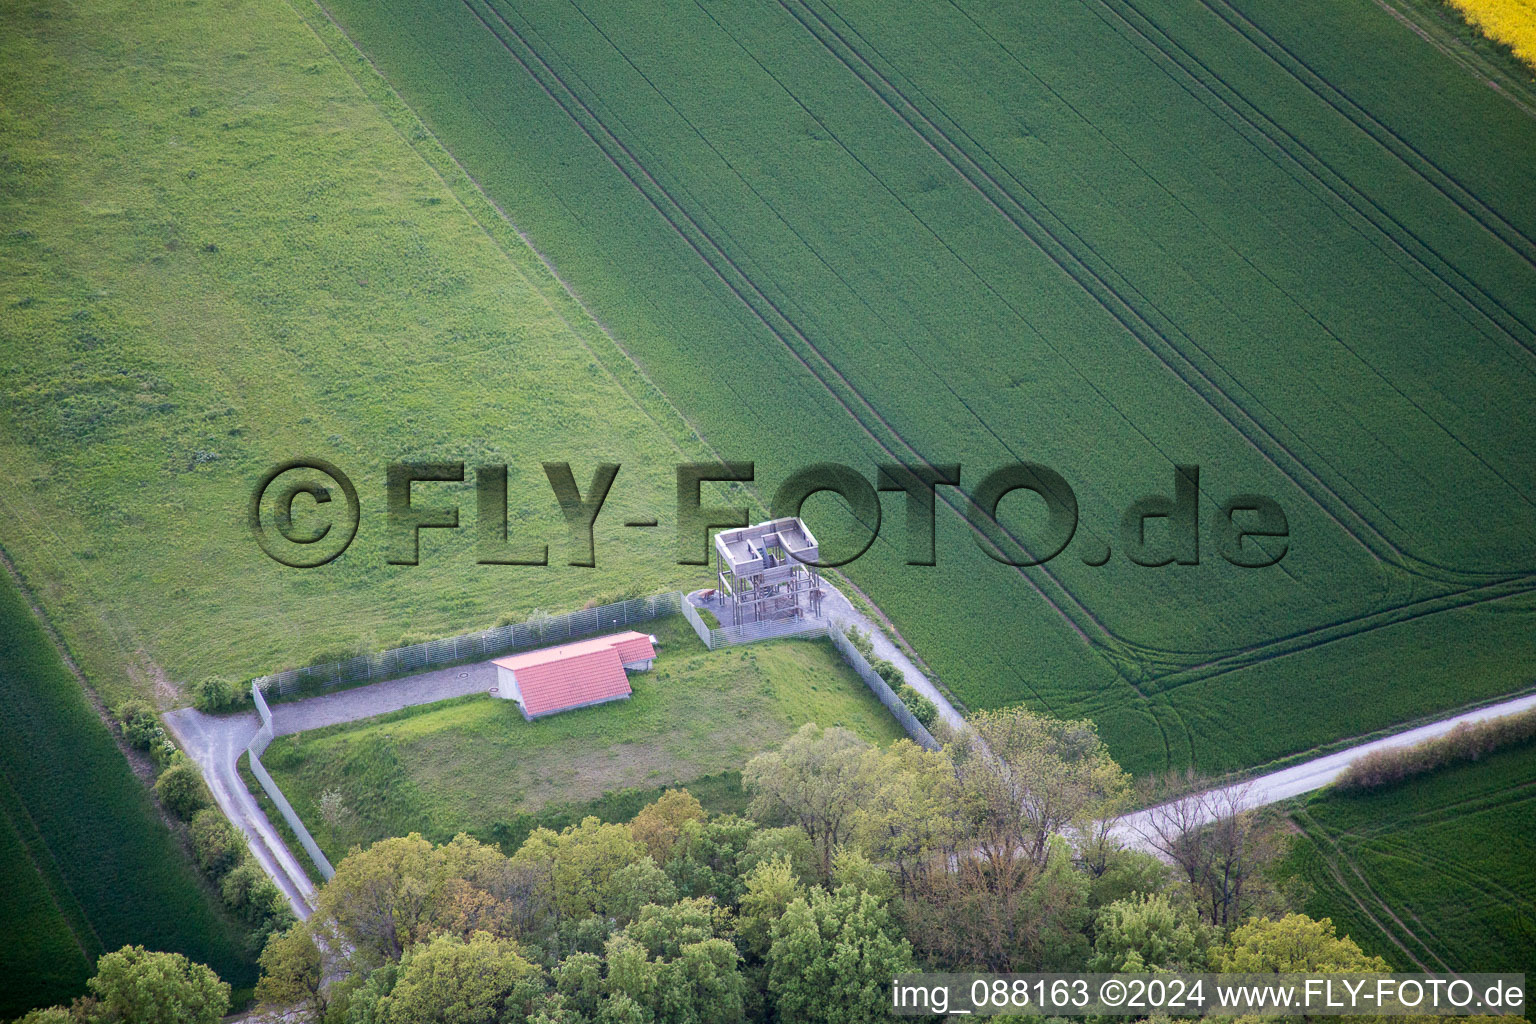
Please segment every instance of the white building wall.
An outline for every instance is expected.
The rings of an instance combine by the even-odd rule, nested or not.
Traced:
[[[502,666],[497,666],[498,680],[498,698],[513,700],[521,704],[522,700],[520,690],[516,681],[515,673],[511,670]]]

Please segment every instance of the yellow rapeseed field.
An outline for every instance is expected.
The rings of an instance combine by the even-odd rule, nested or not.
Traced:
[[[1536,69],[1536,0],[1447,0],[1471,23],[1480,29],[1489,37],[1510,46],[1516,55]]]

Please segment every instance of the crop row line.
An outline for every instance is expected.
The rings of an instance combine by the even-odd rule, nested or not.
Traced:
[[[1198,2],[1264,55],[1427,184],[1438,192],[1529,266],[1536,270],[1536,243],[1453,175],[1443,169],[1418,148],[1327,79],[1283,43],[1227,0],[1198,0]]]
[[[1514,345],[1516,355],[1528,369],[1536,364],[1536,331],[1462,272],[1425,240],[1316,153],[1305,142],[1269,117],[1216,71],[1126,0],[1098,0],[1098,4],[1198,87],[1198,92],[1176,74],[1168,76],[1245,138],[1255,149],[1309,190],[1308,179],[1317,185],[1358,219],[1342,218],[1384,255],[1406,269],[1431,276],[1431,290],[1448,308],[1457,308],[1440,289],[1444,289],[1495,330],[1494,336]],[[1391,248],[1385,248],[1360,226],[1359,220],[1374,230]],[[1129,9],[1145,25],[1138,25],[1122,8]],[[1275,151],[1288,160],[1295,170],[1275,158]],[[1392,250],[1407,258],[1407,265]],[[1249,128],[1246,132],[1232,118]]]
[[[1516,579],[1495,581],[1456,592],[1425,597],[1396,606],[1345,618],[1335,622],[1312,627],[1228,653],[1155,678],[1156,687],[1148,692],[1155,695],[1169,694],[1183,687],[1352,638],[1445,612],[1461,610],[1536,593],[1536,575]]]
[[[1044,220],[1051,216],[1025,184],[1013,179],[1040,211],[1031,210],[886,77],[840,33],[803,0],[798,4],[823,30],[819,31],[784,0],[777,0],[816,39],[998,212],[1099,304],[1152,355],[1208,405],[1273,466],[1304,493],[1349,536],[1379,559],[1410,569],[1413,559],[1338,492],[1215,380],[1109,280],[1118,277],[1120,287],[1145,301],[1096,251],[1056,217],[1059,229],[1054,231]],[[1103,269],[1098,269],[1060,238],[1059,234],[1071,234]],[[1337,509],[1302,482],[1308,476],[1344,510]],[[1153,305],[1154,314],[1174,331],[1184,333]],[[1217,370],[1221,368],[1199,345],[1184,335]],[[1344,523],[1346,517],[1359,524],[1358,530]],[[1261,437],[1279,450],[1272,452]]]
[[[1536,499],[1528,496],[1482,454],[1464,440],[1432,411],[1402,388],[1330,326],[1300,298],[1276,280],[1247,254],[1225,239],[1225,247],[1271,287],[1304,314],[1309,321],[1402,400],[1439,429],[1455,444],[1502,482],[1525,503],[1536,508]],[[948,0],[951,6],[1017,67],[1117,152],[1120,157],[1133,166],[1192,218],[1209,238],[1222,237],[1195,209],[1100,127],[1084,114],[1053,86],[1031,68],[1005,43],[978,21],[955,0]]]
[[[823,387],[844,410],[891,459],[901,459],[802,351],[788,339],[793,334],[868,413],[912,454],[926,464],[926,460],[895,430],[781,309],[656,178],[625,144],[539,53],[495,5],[485,4],[494,17],[528,54],[528,60],[467,0],[460,0],[561,109],[727,288]],[[1029,576],[1024,576],[1030,584],[1090,647],[1114,643],[1114,638],[1087,606],[1063,588],[1064,594],[1100,635],[1092,638],[1083,624]],[[968,518],[949,495],[941,493],[941,498],[960,516]],[[535,71],[530,60],[543,69],[543,76]]]
[[[575,0],[567,2],[646,84],[774,218],[795,237],[799,244],[896,338],[921,366],[1012,459],[1023,462],[1023,456],[1002,436],[931,362],[921,349],[910,342],[816,247],[794,223],[737,168],[673,101],[670,97]],[[1039,342],[1048,348],[1173,467],[1179,460],[1165,451],[1110,399],[1097,384],[1044,336],[1036,326],[983,276],[898,193],[893,189],[776,75],[698,0],[694,0],[696,7],[729,39],[838,145],[839,149],[926,231],[930,237],[1011,313]],[[765,268],[762,273],[790,303],[794,299]],[[932,329],[923,325],[923,330],[933,339]],[[580,80],[578,71],[572,76]]]

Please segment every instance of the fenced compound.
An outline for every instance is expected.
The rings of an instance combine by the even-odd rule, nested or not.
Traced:
[[[652,620],[688,605],[679,592],[670,592],[598,606],[565,614],[536,616],[529,620],[472,633],[430,641],[340,661],[287,670],[254,679],[252,684],[269,696],[283,697],[359,683],[391,679],[432,668],[483,660],[526,648],[544,646]]]
[[[914,741],[928,750],[937,750],[941,746],[926,727],[922,725],[887,683],[876,673],[862,654],[850,641],[838,626],[832,625],[825,630],[836,648],[870,689],[892,714]]]
[[[280,812],[322,876],[328,880],[334,875],[334,869],[280,789],[260,761],[260,756],[272,741],[274,734],[272,716],[260,686],[253,684],[251,693],[262,725],[247,747],[251,771]]]
[[[528,621],[327,664],[304,667],[252,679],[252,697],[262,725],[247,747],[251,770],[323,877],[330,880],[335,870],[259,758],[274,738],[273,721],[266,694],[287,695],[308,690],[322,690],[353,683],[391,679],[417,670],[488,658],[524,647],[540,646],[636,624],[680,611],[709,650],[781,637],[829,637],[837,650],[915,742],[932,751],[941,746],[837,626],[820,619],[783,619],[711,629],[682,593],[673,592],[604,605],[559,616],[540,616]]]
[[[698,610],[683,596],[680,601],[681,611],[707,648],[713,649],[784,637],[815,637],[827,635],[828,625],[824,620],[797,618],[758,621],[729,626],[710,627],[703,620]]]

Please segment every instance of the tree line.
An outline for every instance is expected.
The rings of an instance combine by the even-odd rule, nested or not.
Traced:
[[[440,846],[414,834],[353,849],[318,893],[313,916],[269,937],[256,997],[289,1020],[333,1024],[501,1024],[708,1024],[856,1022],[887,1019],[891,978],[910,971],[1387,970],[1330,925],[1293,912],[1296,896],[1273,875],[1278,824],[1235,798],[1223,805],[1174,800],[1147,828],[1146,840],[1163,858],[1128,847],[1107,823],[1129,806],[1132,786],[1088,721],[1061,721],[1011,709],[977,715],[969,731],[931,753],[906,740],[875,748],[843,728],[808,725],[743,768],[749,816],[710,815],[687,790],[670,790],[622,824],[591,817],[562,830],[536,829],[511,853],[463,834]],[[26,1024],[154,1020],[103,1010],[101,1000],[36,1013]]]

